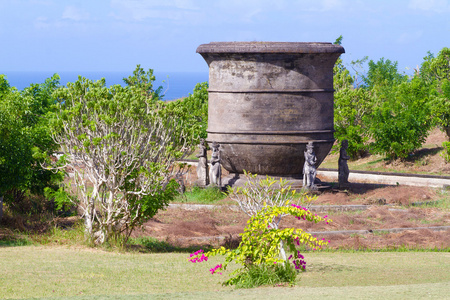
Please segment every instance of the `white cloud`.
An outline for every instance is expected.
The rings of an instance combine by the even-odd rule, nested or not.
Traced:
[[[414,10],[418,10],[432,12],[440,13],[445,12],[450,12],[450,1],[448,0],[410,0],[408,7]]]
[[[85,11],[74,6],[66,6],[64,10],[62,15],[62,19],[67,19],[77,21],[79,21],[90,18],[89,17],[89,13],[88,13]]]
[[[120,0],[111,0],[111,7],[115,10],[110,15],[118,19],[125,20],[142,21],[148,19],[156,19],[160,18],[176,20],[185,19],[187,18],[195,20],[198,15],[199,9],[192,0],[175,0],[155,1],[148,1],[130,0],[126,1]]]

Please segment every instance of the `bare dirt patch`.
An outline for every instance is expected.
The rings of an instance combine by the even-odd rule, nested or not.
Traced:
[[[332,204],[339,205],[360,204],[364,204],[368,205],[373,204],[377,205],[384,204],[410,205],[414,203],[433,201],[439,197],[437,191],[434,189],[426,187],[404,186],[386,186],[374,184],[353,183],[350,192],[341,191],[327,192],[320,194],[315,202],[317,204]]]
[[[285,217],[281,223],[285,227],[297,227],[309,232],[316,232],[318,238],[324,238],[330,241],[330,248],[377,249],[403,246],[413,248],[450,248],[450,230],[434,231],[429,229],[411,230],[387,233],[379,230],[398,228],[424,228],[436,226],[450,226],[450,211],[433,207],[413,207],[408,205],[418,202],[436,201],[440,197],[437,191],[429,188],[397,186],[382,187],[375,185],[364,187],[360,184],[355,188],[356,192],[346,193],[336,193],[328,192],[321,194],[313,204],[334,205],[359,204],[370,204],[366,210],[358,211],[332,211],[320,214],[326,215],[334,221],[328,225],[324,223],[314,224],[310,222],[300,221],[292,217]],[[249,217],[243,213],[226,205],[218,205],[212,209],[187,210],[180,208],[170,208],[164,211],[160,211],[152,220],[144,224],[143,230],[135,231],[133,236],[151,236],[180,247],[197,246],[237,245],[239,241],[239,233],[243,232],[244,228]],[[326,234],[330,231],[347,231],[350,230],[365,230],[369,233],[347,234]],[[384,199],[383,205],[379,205],[379,199]],[[227,202],[226,199],[220,202]]]

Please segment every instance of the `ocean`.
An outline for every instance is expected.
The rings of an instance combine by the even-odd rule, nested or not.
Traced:
[[[155,79],[153,86],[155,90],[159,86],[163,87],[164,100],[173,100],[188,96],[188,95],[193,93],[194,86],[198,83],[208,81],[208,72],[170,72],[154,71]],[[72,82],[76,81],[79,75],[92,80],[97,80],[104,77],[106,81],[106,85],[109,86],[117,84],[124,85],[123,78],[132,75],[132,72],[57,72],[60,77],[60,85],[65,86],[68,82]],[[33,83],[43,83],[48,78],[52,76],[55,72],[26,72],[13,71],[9,72],[0,73],[6,75],[8,81],[10,85],[15,87],[19,90],[21,90]]]

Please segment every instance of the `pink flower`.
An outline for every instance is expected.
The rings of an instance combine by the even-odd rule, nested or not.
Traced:
[[[214,274],[217,270],[222,268],[222,264],[218,264],[220,265],[216,265],[215,267],[210,269],[211,274]],[[223,274],[221,273],[220,273],[218,274]]]

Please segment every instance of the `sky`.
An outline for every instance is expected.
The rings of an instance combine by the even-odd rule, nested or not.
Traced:
[[[199,45],[215,41],[333,42],[341,35],[346,53],[341,57],[350,69],[350,62],[367,56],[375,62],[382,58],[398,62],[399,71],[409,74],[422,62],[428,51],[436,54],[444,47],[450,47],[450,0],[247,0],[0,0],[0,74],[9,71],[49,71],[56,72],[79,71],[133,71],[137,63],[146,69],[151,68],[157,71],[208,72],[207,64],[195,50]]]

